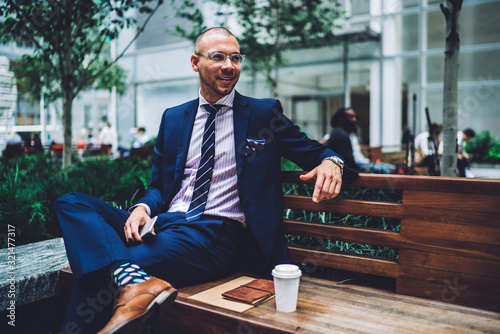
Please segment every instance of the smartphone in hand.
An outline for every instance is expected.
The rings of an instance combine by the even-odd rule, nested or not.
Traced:
[[[157,218],[157,216],[156,216],[150,220],[145,224],[142,226],[139,232],[142,239],[145,240],[152,236],[151,231],[153,230],[155,222],[156,222]]]

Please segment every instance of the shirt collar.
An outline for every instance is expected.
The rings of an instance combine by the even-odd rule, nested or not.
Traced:
[[[229,94],[223,97],[215,103],[213,104],[217,104],[226,106],[232,108],[233,106],[234,99],[235,95],[235,90],[233,89]],[[201,106],[205,104],[209,104],[203,97],[200,89],[199,94],[199,105]]]

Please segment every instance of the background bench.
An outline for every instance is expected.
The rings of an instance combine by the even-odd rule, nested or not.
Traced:
[[[395,165],[404,164],[406,159],[406,152],[398,146],[378,146],[360,145],[362,153],[372,162],[383,162]]]

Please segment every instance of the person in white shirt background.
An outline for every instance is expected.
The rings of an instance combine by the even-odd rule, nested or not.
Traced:
[[[429,164],[429,160],[431,156],[435,154],[435,148],[429,139],[430,136],[428,131],[424,131],[415,137],[414,143],[415,147],[415,161],[418,166],[426,166]],[[443,128],[441,124],[433,123],[432,122],[430,131],[433,136],[434,142],[437,146],[437,153],[440,157],[443,152],[443,144],[440,137]]]
[[[132,128],[129,130],[129,134],[134,138],[134,141],[132,145],[133,148],[139,148],[145,145],[151,139],[149,135],[146,133],[146,129],[144,127],[140,127],[138,128]]]
[[[99,140],[102,146],[103,145],[110,145],[111,149],[110,148],[109,153],[110,155],[117,150],[118,144],[118,136],[115,128],[108,122],[106,126],[102,129],[99,135]]]

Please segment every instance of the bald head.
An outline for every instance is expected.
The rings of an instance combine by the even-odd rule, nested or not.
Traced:
[[[197,54],[205,52],[202,50],[203,44],[203,40],[208,37],[215,36],[230,37],[230,36],[234,37],[234,36],[228,29],[221,27],[214,27],[206,30],[199,35],[196,40],[194,53]]]

